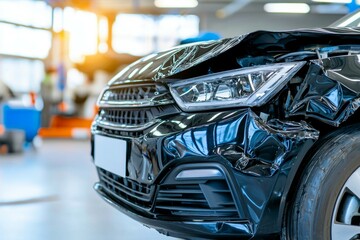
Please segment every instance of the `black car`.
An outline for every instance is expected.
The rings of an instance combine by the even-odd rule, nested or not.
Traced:
[[[276,32],[259,31],[233,38],[181,46],[145,57],[127,67],[112,79],[99,98],[99,111],[92,126],[92,152],[100,181],[94,185],[103,199],[130,217],[166,235],[190,239],[266,238],[301,239],[355,239],[360,237],[360,84],[360,29],[347,27],[357,25],[359,16],[358,12],[338,22],[337,27]]]

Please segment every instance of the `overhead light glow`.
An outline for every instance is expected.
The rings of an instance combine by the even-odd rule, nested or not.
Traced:
[[[155,0],[154,3],[156,7],[161,8],[194,8],[198,6],[198,1],[196,0]]]
[[[312,0],[313,2],[328,3],[337,3],[348,4],[352,2],[352,0]]]
[[[268,3],[264,5],[264,11],[271,13],[300,13],[304,14],[310,12],[310,7],[308,4],[304,3]]]

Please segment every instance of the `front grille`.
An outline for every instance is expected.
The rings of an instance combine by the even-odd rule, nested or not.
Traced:
[[[155,96],[160,94],[161,93],[157,90],[155,85],[141,85],[139,86],[133,86],[125,87],[110,89],[106,90],[103,95],[101,100],[106,101],[112,101],[116,102],[127,101],[141,101],[150,99],[154,97]]]
[[[141,126],[146,124],[154,120],[154,117],[151,110],[149,109],[144,109],[138,108],[140,109],[134,109],[102,109],[99,114],[100,120],[101,121],[109,123],[113,125],[135,126]]]
[[[112,86],[104,91],[100,99],[99,106],[104,106],[131,107],[145,107],[163,105],[171,104],[174,102],[168,90],[165,86],[161,84],[149,83],[138,83],[133,85],[129,85],[125,84],[116,86]]]
[[[120,136],[131,137],[139,137],[143,135],[143,131],[148,127],[156,123],[157,119],[161,119],[162,117],[171,115],[179,113],[180,111],[176,106],[172,105],[165,105],[161,106],[156,106],[148,108],[137,108],[133,109],[125,108],[101,108],[96,120],[97,124],[96,126],[96,130],[108,135],[112,135],[116,137]]]
[[[234,219],[238,219],[239,217],[237,209],[230,190],[226,181],[227,180],[209,180],[205,183],[193,184],[183,184],[163,185],[161,186],[156,199],[156,212],[162,215],[173,215],[181,218],[200,219],[198,220],[204,219],[208,220],[212,218],[218,220],[219,218]]]
[[[163,116],[178,113],[181,111],[173,104],[173,100],[167,88],[163,85],[156,83],[141,84],[129,85],[124,84],[116,86],[112,86],[104,92],[100,99],[99,105],[100,107],[97,119],[98,125],[108,129],[126,131],[142,131],[157,122],[155,121]]]
[[[142,136],[143,136],[143,131],[126,131],[114,129],[104,127],[100,126],[96,126],[96,129],[94,129],[98,132],[103,133],[106,135],[115,136],[115,137],[119,136],[126,137],[134,138],[138,138]]]
[[[158,186],[143,184],[127,178],[123,178],[98,167],[100,182],[108,194],[117,202],[121,204],[125,204],[135,209],[140,209],[155,215],[160,219],[181,220],[235,220],[239,220],[239,214],[231,192],[226,179],[218,179],[203,181],[199,183],[193,182],[186,183],[180,182],[169,184],[163,183]],[[158,192],[155,194],[156,188]]]
[[[151,198],[155,189],[145,184],[139,183],[133,180],[125,178],[120,177],[112,173],[98,167],[99,178],[100,176],[100,182],[108,193],[109,193],[118,201],[123,202],[135,208],[150,209],[152,204],[151,203]]]

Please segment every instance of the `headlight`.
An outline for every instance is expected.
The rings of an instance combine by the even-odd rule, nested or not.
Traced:
[[[251,67],[228,71],[204,76],[169,84],[172,95],[181,108],[185,111],[192,111],[219,108],[223,108],[247,106],[260,106],[265,103],[277,93],[281,90],[284,86],[306,62],[296,62],[294,63],[283,63]]]

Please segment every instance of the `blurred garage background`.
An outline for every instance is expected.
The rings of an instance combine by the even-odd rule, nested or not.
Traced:
[[[133,61],[150,53],[167,49],[181,43],[230,37],[257,30],[282,30],[300,28],[325,27],[346,14],[357,9],[359,0],[218,0],[50,0],[42,1],[20,0],[0,0],[0,239],[169,239],[146,228],[121,214],[101,200],[91,188],[97,179],[90,155],[89,130],[96,108],[96,99],[106,82],[117,72]]]

